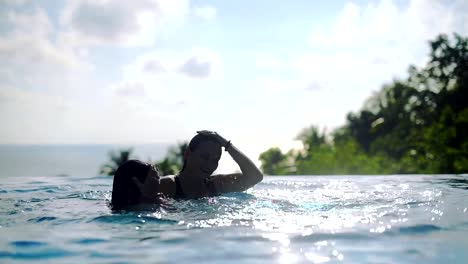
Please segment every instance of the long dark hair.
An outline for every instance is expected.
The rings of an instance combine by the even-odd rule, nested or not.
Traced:
[[[198,134],[192,138],[187,147],[191,152],[195,151],[202,142],[206,142],[209,141],[214,142],[219,144],[219,142],[212,136],[200,134]],[[183,165],[181,171],[179,172],[181,172],[185,169],[186,165],[186,161],[185,152],[184,154],[183,161]]]
[[[151,169],[151,165],[147,163],[142,162],[138,160],[130,160],[119,166],[114,176],[113,183],[111,206],[113,210],[118,210],[125,209],[125,207],[138,204],[140,200],[141,196],[140,190],[133,181],[132,178],[135,177],[142,183],[144,183],[148,173],[148,170]]]

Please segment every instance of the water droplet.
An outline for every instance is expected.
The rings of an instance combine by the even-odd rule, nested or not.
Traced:
[[[378,227],[375,231],[375,232],[380,233],[382,233],[387,229],[383,226]]]
[[[315,263],[322,263],[329,262],[330,260],[330,258],[325,256],[321,256],[314,253],[309,253],[309,252],[304,254],[307,259]]]
[[[315,243],[317,246],[327,246],[328,245],[328,241],[324,240],[325,241],[319,241]]]

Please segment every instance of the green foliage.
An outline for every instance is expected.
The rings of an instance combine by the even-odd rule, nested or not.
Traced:
[[[178,173],[182,169],[185,150],[189,144],[187,142],[183,142],[169,148],[167,153],[165,157],[160,161],[154,162],[150,160],[149,163],[153,163],[157,166],[159,171],[164,175],[174,175]],[[110,160],[100,167],[100,175],[106,175],[113,176],[120,165],[131,159],[134,159],[133,152],[133,148],[129,148],[116,151],[110,151],[108,155]]]
[[[281,150],[280,149],[275,147],[276,148],[271,148],[268,150],[262,153],[259,158],[262,163],[261,169],[262,169],[264,173],[268,175],[281,174],[288,174],[289,170],[288,164],[287,161],[287,155],[283,154]]]
[[[304,146],[304,150],[293,156],[294,164],[296,169],[295,174],[303,175],[324,174],[371,174],[386,173],[387,171],[381,168],[384,163],[389,160],[377,155],[373,156],[368,156],[361,148],[354,138],[336,135],[335,139],[328,138],[325,133],[318,133],[317,127],[310,127],[308,132],[303,131],[300,137]],[[304,135],[309,135],[309,137],[304,137]],[[309,142],[315,142],[313,145]]]
[[[129,149],[124,149],[117,151],[111,151],[108,153],[110,160],[108,162],[101,166],[100,170],[100,174],[103,175],[113,176],[120,165],[121,165],[132,158],[133,154],[132,156],[133,149],[131,148],[127,148]]]
[[[414,66],[409,67],[409,77],[405,80],[395,80],[367,99],[362,110],[357,113],[350,113],[344,126],[332,132],[329,136],[315,127],[306,128],[298,137],[302,142],[304,147],[301,151],[291,151],[286,155],[271,149],[261,154],[262,167],[267,174],[284,174],[284,167],[295,167],[294,174],[369,174],[392,173],[468,173],[468,39],[454,33],[453,39],[443,34],[430,43],[431,50],[428,63],[420,69]],[[270,158],[276,154],[280,159]]]
[[[182,142],[184,143],[179,143],[175,146],[171,146],[168,151],[165,157],[161,160],[155,163],[159,170],[163,175],[174,175],[181,171],[183,165],[184,159],[184,155],[185,151],[188,146],[188,142]]]

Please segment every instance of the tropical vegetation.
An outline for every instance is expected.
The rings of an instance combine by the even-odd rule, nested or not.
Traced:
[[[183,158],[185,150],[188,145],[188,142],[182,142],[170,147],[169,148],[164,158],[158,161],[154,161],[148,160],[148,163],[156,165],[159,171],[163,175],[175,175],[182,169],[183,165]],[[101,166],[100,171],[100,175],[106,175],[113,176],[120,165],[131,159],[138,159],[133,153],[133,148],[126,148],[128,149],[123,149],[109,152],[109,157],[110,161]]]
[[[423,67],[409,66],[408,78],[396,80],[386,85],[366,100],[361,110],[356,113],[349,113],[343,126],[328,133],[322,131],[316,126],[311,126],[300,132],[297,138],[302,142],[303,148],[289,151],[285,153],[274,147],[267,150],[259,156],[265,174],[273,175],[348,174],[369,174],[464,173],[468,172],[468,38],[453,33],[453,36],[441,35],[430,42],[430,51],[427,62]]]
[[[132,155],[133,149],[131,148],[127,148],[122,150],[114,151],[110,151],[108,154],[110,160],[108,162],[101,166],[100,171],[99,170],[100,175],[106,175],[113,176],[117,170],[120,165],[133,158],[133,153]]]

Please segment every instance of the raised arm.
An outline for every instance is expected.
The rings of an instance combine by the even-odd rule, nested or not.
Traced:
[[[244,154],[231,143],[215,132],[207,131],[200,131],[197,133],[204,134],[208,134],[216,137],[219,142],[225,149],[239,166],[241,173],[228,174],[222,175],[214,175],[210,177],[210,182],[212,182],[217,192],[225,193],[228,192],[239,192],[244,191],[252,187],[258,183],[262,181],[263,177],[262,173],[252,161]]]

